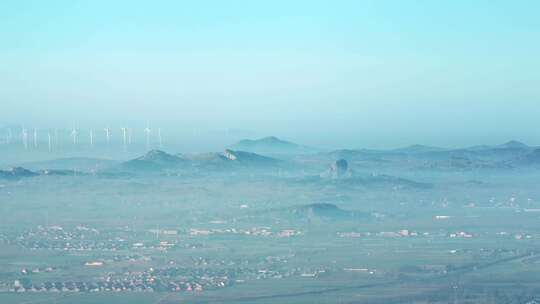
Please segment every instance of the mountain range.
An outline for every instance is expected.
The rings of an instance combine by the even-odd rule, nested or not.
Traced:
[[[403,148],[390,150],[350,149],[336,150],[317,154],[312,157],[329,160],[344,159],[357,163],[370,164],[372,166],[405,164],[409,166],[415,166],[419,168],[434,169],[438,168],[445,169],[476,169],[487,168],[498,169],[540,165],[538,147],[532,147],[517,141],[510,141],[503,144],[490,146],[486,145],[452,149],[415,145]]]
[[[254,169],[257,168],[266,168],[274,166],[278,166],[284,161],[250,152],[225,149],[222,153],[183,154],[170,154],[160,150],[151,150],[141,157],[122,163],[114,169],[116,170],[141,171],[186,170],[198,168],[199,169],[216,170],[248,168]]]
[[[189,154],[172,154],[159,150],[152,150],[141,156],[124,162],[89,158],[70,158],[31,163],[11,169],[0,171],[0,178],[10,179],[41,175],[69,175],[78,171],[101,174],[160,172],[204,172],[245,170],[249,171],[283,169],[289,170],[310,168],[328,162],[330,168],[317,177],[317,180],[333,179],[342,184],[393,184],[415,186],[423,186],[415,182],[385,175],[364,176],[352,174],[350,168],[370,164],[370,168],[400,166],[407,166],[411,168],[464,170],[479,169],[487,169],[534,168],[540,166],[540,148],[532,147],[517,141],[512,141],[499,145],[487,146],[487,145],[456,149],[449,149],[417,145],[391,150],[378,150],[360,149],[336,150],[328,152],[319,152],[291,142],[281,140],[275,137],[268,137],[257,140],[243,140],[231,146],[247,150],[229,148],[221,152]],[[274,152],[274,156],[264,155],[252,151],[265,151]],[[280,154],[289,154],[285,160],[279,158]],[[298,153],[294,157],[290,158],[290,153]],[[310,150],[312,154],[303,154]]]
[[[278,138],[273,136],[272,136],[262,138],[253,140],[249,139],[244,139],[234,144],[229,148],[236,150],[249,152],[263,154],[300,154],[313,153],[318,151],[317,149],[310,147],[301,145],[288,141],[282,140]]]

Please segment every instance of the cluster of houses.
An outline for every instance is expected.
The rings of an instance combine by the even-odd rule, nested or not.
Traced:
[[[297,230],[292,229],[288,229],[282,230],[275,232],[269,227],[254,227],[247,229],[226,228],[220,229],[221,228],[205,229],[199,229],[193,228],[188,231],[190,236],[204,236],[218,234],[240,235],[259,236],[268,237],[272,236],[279,237],[289,237],[302,235],[302,232]]]
[[[231,281],[228,276],[229,272],[225,270],[215,271],[207,269],[201,269],[168,267],[170,268],[158,269],[150,268],[144,271],[132,272],[128,272],[120,274],[109,274],[96,281],[91,282],[75,281],[61,281],[34,283],[27,276],[16,280],[4,287],[4,291],[13,292],[125,292],[179,292],[183,291],[188,292],[201,292],[207,289],[214,289],[223,288],[230,285]]]

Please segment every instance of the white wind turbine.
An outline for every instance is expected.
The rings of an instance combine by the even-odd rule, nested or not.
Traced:
[[[128,145],[131,145],[132,141],[132,129],[130,128],[127,129],[128,133]]]
[[[121,129],[123,136],[123,145],[126,146],[127,142],[127,128],[123,127]]]
[[[28,133],[25,127],[23,125],[22,130],[22,141],[25,149],[29,148],[28,147]]]
[[[73,138],[73,143],[74,145],[77,144],[77,137],[78,133],[77,129],[73,128],[71,132],[72,140]]]
[[[89,132],[90,141],[90,145],[93,146],[94,142],[94,138],[93,131],[91,128]]]
[[[149,150],[150,148],[150,139],[151,129],[147,126],[144,130],[144,131],[146,135],[146,149]]]
[[[52,150],[52,138],[50,132],[50,131],[47,132],[48,140],[48,151],[51,152]]]
[[[38,129],[34,128],[33,133],[33,139],[34,147],[37,148],[37,130]]]
[[[55,147],[58,147],[59,143],[58,129],[55,128],[54,131],[54,143]]]
[[[107,144],[111,143],[110,142],[110,129],[111,128],[108,127],[104,128],[104,129],[106,137]]]
[[[160,149],[162,147],[162,143],[161,130],[162,129],[158,128],[158,140]]]

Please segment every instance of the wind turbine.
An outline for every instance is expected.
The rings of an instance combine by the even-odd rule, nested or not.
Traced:
[[[130,129],[126,129],[128,130],[128,144],[131,145],[132,141],[132,129],[128,128]]]
[[[23,125],[22,130],[22,141],[25,149],[29,148],[28,147],[28,133],[25,127]]]
[[[38,129],[34,128],[33,133],[33,139],[34,147],[37,148],[37,130]]]
[[[161,130],[162,129],[158,128],[158,137],[159,145],[160,149],[162,147],[162,143]]]
[[[54,141],[55,147],[58,147],[59,141],[58,134],[58,130],[56,127],[54,130]]]
[[[91,128],[89,132],[90,140],[90,145],[93,146],[94,142],[93,135],[93,131]]]
[[[123,136],[123,145],[126,146],[127,142],[127,128],[123,127],[121,129]]]
[[[48,151],[51,152],[52,150],[52,140],[51,136],[50,131],[47,132],[48,140]]]
[[[77,136],[78,132],[74,127],[71,132],[71,136],[73,137],[73,143],[74,145],[77,144]]]
[[[12,133],[11,128],[8,128],[7,140],[6,141],[8,145],[11,141],[12,137]]]
[[[106,137],[107,144],[111,143],[110,142],[110,129],[107,127],[105,128],[104,129]]]
[[[146,135],[146,147],[148,151],[150,148],[150,139],[151,129],[147,126],[144,130],[144,131]]]

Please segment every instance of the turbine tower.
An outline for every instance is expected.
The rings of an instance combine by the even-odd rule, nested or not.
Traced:
[[[8,144],[10,144],[12,137],[12,133],[11,128],[8,128],[8,132],[6,142]]]
[[[22,141],[25,149],[29,148],[28,147],[28,133],[25,127],[23,125],[22,130]]]
[[[77,135],[78,133],[76,129],[74,127],[72,131],[71,130],[71,135],[73,139],[73,143],[74,145],[77,144]]]
[[[127,128],[123,127],[121,129],[123,136],[123,145],[126,146],[127,142]]]
[[[162,129],[158,128],[158,140],[160,149],[162,147],[162,143],[161,130]]]
[[[149,150],[150,148],[150,139],[151,129],[147,126],[144,130],[144,131],[146,135],[146,149]]]
[[[34,148],[37,148],[37,130],[38,129],[34,128],[33,133],[33,138]]]
[[[108,127],[104,128],[104,129],[106,137],[106,141],[108,145],[110,142],[110,129],[111,128]]]
[[[52,138],[50,132],[50,131],[47,132],[48,140],[48,151],[51,152],[52,150]]]
[[[58,129],[55,128],[54,131],[54,139],[55,147],[58,147],[59,142],[58,133]]]
[[[132,141],[132,129],[130,128],[127,129],[128,133],[128,145],[131,145]]]
[[[91,128],[89,132],[90,140],[90,145],[93,146],[94,142],[93,135],[93,131]]]

